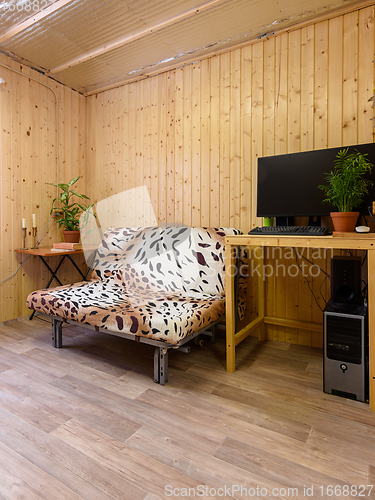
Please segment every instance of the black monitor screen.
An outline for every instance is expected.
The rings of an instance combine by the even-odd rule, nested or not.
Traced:
[[[334,169],[334,162],[339,151],[344,147],[312,151],[258,158],[258,182],[257,205],[257,216],[262,217],[287,216],[328,216],[331,211],[337,211],[337,207],[324,202],[325,192],[317,187],[322,184],[327,184],[324,175]],[[350,146],[348,151],[353,152],[358,151],[367,155],[367,159],[375,165],[375,143]],[[373,180],[374,185],[359,210],[361,214],[367,214],[367,207],[372,205],[372,201],[375,201],[375,166],[369,176]]]

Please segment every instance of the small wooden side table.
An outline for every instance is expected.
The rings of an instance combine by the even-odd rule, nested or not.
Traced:
[[[33,248],[23,249],[21,248],[15,249],[15,252],[39,257],[47,268],[51,274],[50,280],[45,288],[49,288],[54,278],[61,287],[63,285],[57,275],[58,272],[65,259],[68,258],[73,265],[79,273],[83,280],[86,280],[88,273],[90,269],[90,264],[85,273],[79,268],[73,259],[71,255],[79,254],[83,254],[83,249],[71,250],[60,250],[51,249],[51,247],[42,247],[38,248]],[[55,256],[61,257],[61,258],[55,270],[52,269],[48,263],[45,258],[53,257]],[[29,319],[31,320],[36,312],[33,311]]]

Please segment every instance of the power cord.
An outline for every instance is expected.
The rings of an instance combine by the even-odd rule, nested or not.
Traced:
[[[297,253],[295,248],[293,248],[296,258],[297,259],[298,255],[301,259],[302,258],[305,260],[314,267],[315,267],[321,271],[326,277],[326,279],[328,278],[330,282],[330,275],[319,266],[313,262],[311,261],[301,253]],[[298,266],[298,261],[297,264]]]
[[[368,211],[370,216],[374,223],[375,223],[375,219],[372,213],[372,207],[370,207],[372,206],[368,207]]]
[[[16,270],[12,275],[5,278],[0,281],[0,285],[1,284],[6,281],[10,279],[15,276],[23,264],[25,262],[32,256],[30,255],[29,255],[20,263]]]
[[[301,272],[302,275],[317,305],[322,312],[323,312],[323,310],[311,286],[310,282],[307,278],[303,271],[300,264],[299,265],[298,256],[300,256],[301,257],[313,266],[319,269],[325,276],[325,277],[321,285],[319,290],[322,298],[326,305],[328,303],[327,302],[323,295],[321,290],[324,283],[327,279],[330,281],[330,276],[319,266],[311,261],[301,254],[297,253],[296,249],[294,247],[293,249],[297,266]]]
[[[366,249],[365,254],[365,255],[362,261],[361,266],[362,268],[365,262],[366,262],[368,253]]]
[[[38,246],[44,235],[45,234],[51,220],[52,220],[53,216],[52,214],[49,219],[41,236],[37,242],[36,243],[34,248],[36,249]]]
[[[1,284],[15,276],[24,263],[32,256],[30,255],[28,255],[19,265],[16,270],[13,274],[1,280],[0,283]],[[53,217],[53,215],[51,215],[50,219],[49,219],[41,236],[37,242],[34,248],[37,248],[45,233],[48,227],[50,222]]]

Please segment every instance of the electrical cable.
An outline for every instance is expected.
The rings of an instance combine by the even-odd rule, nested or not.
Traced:
[[[52,214],[49,219],[41,236],[38,241],[37,240],[35,247],[33,248],[37,248],[44,235],[46,232],[50,222],[52,220],[53,216]]]
[[[301,272],[302,275],[317,305],[322,312],[324,311],[319,303],[317,298],[313,290],[309,281],[305,275],[298,261],[298,255],[295,248],[293,248],[293,249],[295,256],[296,263]],[[303,256],[302,256],[305,260],[325,274],[325,278],[324,282],[327,278],[330,280],[330,276],[322,269],[318,266],[305,257]],[[322,295],[322,297],[326,304],[327,302]]]
[[[368,207],[368,211],[370,216],[374,223],[375,223],[375,219],[372,213],[372,207],[370,207],[372,206]]]
[[[37,79],[33,77],[12,68],[0,62],[0,66],[19,75],[23,76],[29,79],[38,83],[48,89],[51,90],[54,95],[55,99],[56,126],[56,176],[57,180],[56,184],[59,184],[60,169],[59,146],[59,102],[58,97],[56,92],[53,88]],[[57,192],[58,194],[58,187]]]
[[[32,255],[28,255],[19,265],[16,270],[13,274],[1,280],[0,283],[1,284],[6,281],[10,279],[16,275],[21,267],[31,256]],[[37,248],[45,233],[48,227],[50,222],[53,217],[53,215],[51,215],[50,218],[47,223],[43,232],[41,236],[37,242],[34,248]]]
[[[48,89],[51,90],[54,95],[55,99],[56,126],[56,170],[57,184],[59,184],[60,167],[59,148],[59,102],[58,97],[56,92],[53,88],[46,84],[31,76],[14,69],[13,68],[2,63],[0,63],[0,66],[10,71],[27,78],[38,83]],[[4,282],[11,278],[15,276],[23,264],[25,262],[29,259],[30,255],[26,259],[21,262],[15,272],[10,276],[5,278],[0,281],[0,285]],[[36,248],[44,235],[52,216],[51,217],[41,237],[36,244],[35,247]],[[57,190],[58,193],[58,187]]]
[[[26,262],[31,256],[32,255],[28,255],[19,265],[16,270],[12,275],[1,280],[0,283],[1,284],[9,279],[10,279],[15,276],[25,261]]]
[[[321,297],[325,304],[327,304],[327,301],[324,296],[322,292],[322,288],[326,280],[330,278],[327,276],[326,275],[322,282],[319,288],[319,290]]]
[[[365,254],[365,255],[362,261],[361,266],[362,267],[366,261],[368,253],[366,249]]]
[[[330,275],[319,266],[313,262],[311,261],[301,253],[302,254],[297,253],[295,248],[293,248],[295,254],[297,259],[297,256],[304,259],[305,260],[314,267],[315,267],[321,271],[329,280],[330,282]]]

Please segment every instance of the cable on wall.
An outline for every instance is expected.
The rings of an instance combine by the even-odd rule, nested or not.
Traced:
[[[0,283],[1,284],[6,281],[10,279],[15,276],[23,264],[25,262],[32,256],[30,255],[26,257],[26,259],[21,262],[14,273],[11,275],[1,280]]]
[[[59,103],[57,94],[53,88],[46,84],[31,76],[29,76],[2,63],[0,63],[0,66],[8,70],[25,77],[36,82],[52,91],[54,95],[55,99],[56,126],[56,174],[57,180],[56,184],[59,184],[60,171],[59,152]],[[57,197],[58,195],[58,187],[57,189]]]
[[[15,276],[21,267],[31,256],[32,255],[28,255],[19,265],[16,270],[13,274],[1,280],[0,279],[0,284],[1,284]],[[45,233],[53,216],[51,214],[50,218],[47,223],[42,234],[36,244],[34,248],[37,248]]]

